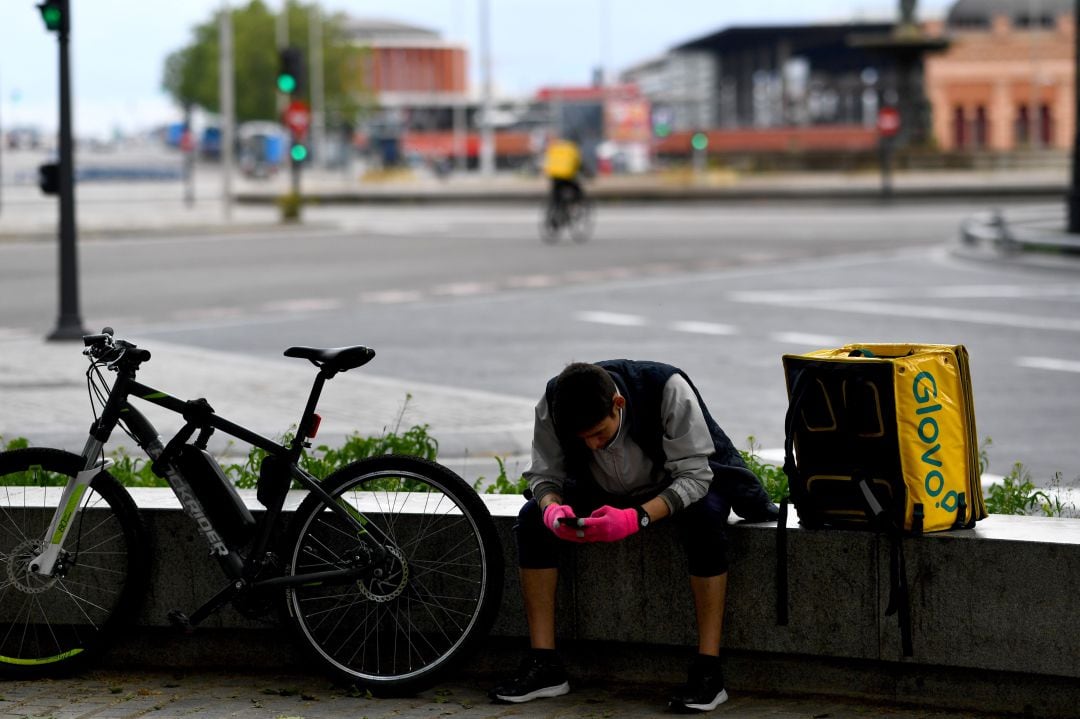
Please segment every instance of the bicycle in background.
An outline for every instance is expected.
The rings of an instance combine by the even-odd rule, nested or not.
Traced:
[[[550,244],[557,243],[563,234],[579,243],[585,243],[592,235],[594,223],[592,201],[584,197],[580,191],[575,192],[572,187],[563,184],[550,194],[542,213],[540,227],[541,240]]]

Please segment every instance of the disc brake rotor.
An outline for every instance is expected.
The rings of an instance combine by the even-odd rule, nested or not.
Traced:
[[[10,585],[23,593],[34,594],[45,592],[54,586],[58,579],[58,575],[48,576],[40,575],[30,569],[30,564],[43,550],[42,541],[35,539],[28,539],[15,546],[9,555],[6,567],[6,572]]]
[[[358,582],[357,586],[361,594],[371,601],[382,603],[395,599],[403,592],[408,583],[409,573],[409,568],[401,552],[397,547],[389,546],[386,550],[395,558],[389,564],[384,575],[378,576],[371,575]]]

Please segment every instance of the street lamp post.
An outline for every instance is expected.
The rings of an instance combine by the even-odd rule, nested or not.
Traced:
[[[1071,184],[1067,197],[1067,232],[1071,234],[1080,234],[1080,34],[1076,34],[1076,39],[1074,75],[1074,134],[1072,156]],[[1074,8],[1074,28],[1080,33],[1080,0],[1076,1]]]
[[[69,0],[59,0],[60,24],[58,30],[59,60],[59,229],[60,309],[56,327],[48,337],[49,340],[63,340],[80,339],[88,332],[84,329],[79,309],[77,254],[73,172],[73,148],[71,115],[69,49],[70,21]]]
[[[492,116],[493,112],[492,64],[490,30],[490,9],[489,0],[481,0],[480,15],[480,39],[482,50],[481,70],[482,74],[483,109],[482,114],[483,119],[480,130],[480,166],[481,174],[485,176],[494,175],[496,168],[496,153],[493,120]]]

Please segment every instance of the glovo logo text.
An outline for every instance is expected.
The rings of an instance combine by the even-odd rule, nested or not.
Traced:
[[[918,419],[917,433],[925,448],[921,456],[921,467],[924,472],[924,486],[927,496],[938,499],[935,506],[954,513],[958,505],[958,493],[953,489],[941,496],[945,486],[945,480],[943,463],[940,457],[941,444],[938,440],[940,431],[937,415],[942,409],[942,405],[935,401],[939,395],[936,379],[929,371],[921,371],[913,378],[912,389],[915,400],[920,405],[915,412]]]

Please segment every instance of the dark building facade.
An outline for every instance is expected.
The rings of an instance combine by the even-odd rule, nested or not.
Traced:
[[[689,42],[674,48],[675,53],[701,53],[712,57],[715,64],[715,82],[713,98],[718,126],[722,128],[799,126],[833,124],[859,125],[874,123],[883,89],[888,87],[893,69],[889,59],[852,46],[849,38],[861,34],[883,34],[892,31],[893,24],[859,24],[745,27],[730,28]]]

